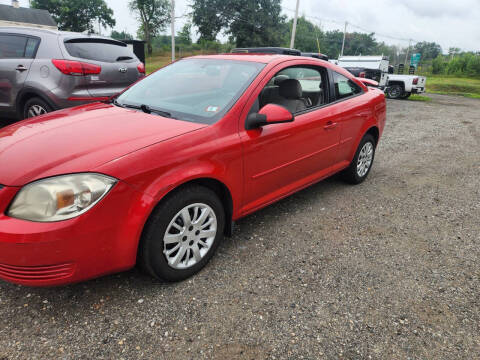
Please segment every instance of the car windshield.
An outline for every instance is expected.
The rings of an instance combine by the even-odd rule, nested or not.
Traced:
[[[222,118],[238,99],[265,65],[260,63],[242,61],[211,59],[196,59],[192,58],[178,61],[159,70],[133,86],[120,95],[115,103],[120,106],[146,108],[157,114],[168,114],[172,118],[201,123],[212,124]]]

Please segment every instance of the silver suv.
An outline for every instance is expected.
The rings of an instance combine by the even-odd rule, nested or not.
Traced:
[[[35,116],[59,109],[108,99],[145,75],[145,67],[126,44],[109,38],[43,29],[11,27],[0,27],[0,114],[10,115],[22,119]]]

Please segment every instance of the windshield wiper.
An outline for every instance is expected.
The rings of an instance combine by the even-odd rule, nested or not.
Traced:
[[[119,104],[117,101],[118,106],[135,109],[141,110],[145,113],[150,114],[154,114],[169,118],[175,119],[170,112],[159,109],[153,108],[145,104],[138,105],[130,104]]]

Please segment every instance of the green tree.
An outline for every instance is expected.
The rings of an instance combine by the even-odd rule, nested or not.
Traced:
[[[434,59],[443,52],[440,45],[434,42],[418,42],[420,43],[416,43],[413,49],[414,54],[415,53],[420,53],[422,57],[422,60],[427,60]]]
[[[320,43],[324,42],[322,30],[316,25],[309,21],[303,16],[302,16],[297,19],[297,26],[295,40],[295,48],[305,52],[319,52],[317,41],[317,37]],[[288,27],[290,30],[293,26],[293,19],[288,20]],[[285,40],[285,44],[289,44],[290,38],[290,32]],[[320,52],[327,50],[322,48],[320,46]]]
[[[271,46],[280,46],[284,44],[285,34],[289,32],[285,22],[286,18],[281,12],[281,0],[235,0],[230,2],[223,10],[223,15],[228,26],[226,33],[230,35],[230,40],[236,43],[236,47]]]
[[[223,10],[228,7],[228,3],[233,2],[230,0],[194,0],[191,5],[192,9],[192,22],[198,29],[200,36],[197,42],[201,43],[207,41],[215,41],[221,30],[227,25]]]
[[[148,54],[152,55],[152,39],[165,29],[166,25],[170,22],[170,11],[171,9],[169,0],[131,0],[129,4],[130,9],[137,15],[137,17],[140,22],[139,32],[142,39],[146,41]]]
[[[444,73],[445,65],[445,61],[443,56],[442,55],[438,55],[432,62],[432,73],[435,74],[442,74]]]
[[[76,0],[32,0],[30,4],[31,8],[43,9],[48,10],[57,23],[60,30],[79,32],[87,31],[91,33],[99,23],[104,27],[111,27],[115,26],[115,20],[113,17],[113,10],[108,7],[104,0],[84,0],[80,1]]]
[[[182,29],[178,34],[178,42],[179,44],[188,45],[192,44],[192,40],[191,35],[192,24],[190,22],[186,22]]]
[[[119,32],[115,30],[114,29],[111,33],[110,37],[114,39],[121,40],[132,40],[133,38],[133,36],[125,31]]]

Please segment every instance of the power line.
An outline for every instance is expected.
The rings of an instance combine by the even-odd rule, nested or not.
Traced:
[[[404,41],[408,42],[411,41],[415,43],[419,42],[419,41],[412,39],[408,39],[404,38],[396,37],[389,35],[378,33],[374,31],[371,31],[361,26],[355,24],[348,21],[348,25],[363,31],[367,33],[374,33],[376,37],[381,37],[399,41]],[[323,18],[315,16],[307,15],[303,15],[304,17],[322,22],[329,22],[334,23],[338,25],[342,25],[343,26],[345,22],[334,19]],[[282,7],[283,9],[291,12],[295,12],[295,10],[286,7]]]

